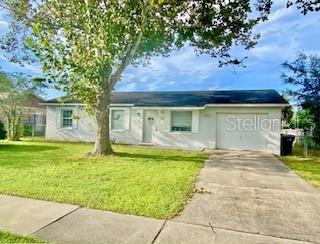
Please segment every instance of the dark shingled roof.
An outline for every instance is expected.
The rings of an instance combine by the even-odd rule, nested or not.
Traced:
[[[172,91],[138,92],[113,92],[112,95],[111,103],[116,104],[134,104],[134,106],[173,106],[177,107],[186,106],[203,106],[207,104],[287,104],[287,102],[279,93],[274,90],[231,90],[227,91]],[[63,101],[63,103],[80,103],[79,101],[70,99],[67,97],[61,97],[63,98],[54,99],[46,101],[46,103],[57,103]]]

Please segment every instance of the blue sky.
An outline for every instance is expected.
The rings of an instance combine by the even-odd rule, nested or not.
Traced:
[[[286,9],[284,0],[279,0],[275,2],[271,16],[267,22],[260,24],[255,27],[254,32],[262,34],[256,47],[250,50],[243,50],[239,48],[233,48],[232,53],[241,57],[247,56],[249,58],[245,62],[246,68],[237,68],[227,67],[219,68],[217,64],[217,60],[207,56],[196,56],[192,48],[186,47],[177,52],[172,53],[170,57],[157,57],[153,58],[148,66],[144,67],[128,67],[122,79],[115,88],[119,91],[142,91],[165,90],[216,90],[239,89],[275,89],[279,91],[285,90],[287,86],[281,81],[281,64],[286,60],[293,60],[298,51],[302,51],[308,54],[319,54],[320,46],[320,30],[319,26],[320,20],[320,13],[311,13],[305,16],[301,14],[294,8]],[[20,71],[32,74],[41,74],[41,69],[39,65],[35,64],[22,67],[16,64],[9,63],[0,52],[0,66],[5,70],[9,72]],[[7,22],[8,18],[4,13],[0,13],[0,35],[6,32],[8,26]],[[53,90],[49,90],[46,95],[47,98],[52,98],[63,94]]]

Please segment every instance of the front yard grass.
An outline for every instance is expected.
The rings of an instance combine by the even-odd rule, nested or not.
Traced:
[[[318,188],[320,188],[320,151],[319,149],[309,150],[308,155],[308,157],[303,157],[303,147],[299,146],[295,146],[293,149],[293,153],[289,156],[285,156],[281,157],[282,161],[301,176],[308,181],[313,185]]]
[[[84,143],[44,142],[45,141],[34,142],[28,141],[12,142],[0,141],[0,194],[6,194],[45,200],[75,204],[85,207],[107,210],[123,213],[147,216],[159,218],[169,218],[175,216],[184,206],[193,193],[193,182],[208,155],[202,152],[196,152],[158,149],[150,147],[139,147],[120,145],[113,145],[115,155],[104,157],[89,157],[85,155],[92,150],[92,144]]]
[[[23,236],[0,231],[0,243],[4,243],[8,244],[13,243],[44,243],[46,242],[35,239],[31,237]]]

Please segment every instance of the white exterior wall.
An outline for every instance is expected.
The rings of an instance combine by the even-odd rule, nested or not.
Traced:
[[[171,110],[161,110],[158,112],[158,116],[155,120],[155,126],[153,134],[153,143],[160,146],[164,146],[192,148],[214,148],[214,132],[212,122],[212,112],[208,109],[203,109],[199,110],[193,110],[192,127],[192,132],[171,132]]]
[[[125,109],[125,129],[120,131],[115,131],[111,130],[111,137],[115,142],[130,144],[139,144],[143,143],[143,130],[144,112],[148,110],[154,110],[156,113],[152,130],[152,144],[161,146],[193,148],[216,148],[216,121],[217,113],[263,113],[267,114],[269,119],[274,119],[281,120],[281,107],[276,107],[272,108],[268,107],[217,107],[193,108],[192,132],[170,132],[171,122],[171,109],[167,108],[146,108],[124,107],[114,107],[110,109]],[[95,140],[96,128],[95,118],[92,116],[87,116],[83,107],[71,106],[48,106],[47,111],[46,140],[58,140],[79,141],[92,142]],[[267,151],[276,154],[280,154],[280,123],[274,131],[267,131]],[[73,115],[79,115],[80,120],[73,120],[73,129],[64,129],[60,128],[60,116],[62,108],[73,108]],[[186,110],[186,108],[178,108],[178,110],[182,109]]]
[[[94,116],[88,116],[82,107],[72,106],[48,106],[47,109],[46,135],[46,139],[50,140],[65,141],[76,141],[91,142],[95,140],[96,126],[96,122]],[[69,129],[61,128],[61,117],[60,119],[62,109],[73,109],[73,115],[79,116],[81,119],[77,120],[73,119],[73,128]]]

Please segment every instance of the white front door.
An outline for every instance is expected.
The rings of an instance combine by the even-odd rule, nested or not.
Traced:
[[[217,130],[216,134],[217,146],[218,149],[239,149],[246,150],[267,151],[267,130],[264,122],[267,122],[268,114],[263,114],[235,113],[233,114],[217,114]]]
[[[155,125],[155,121],[157,116],[157,112],[156,111],[148,110],[144,112],[144,122],[143,129],[144,127],[143,134],[143,142],[146,143],[152,143],[152,137]]]

